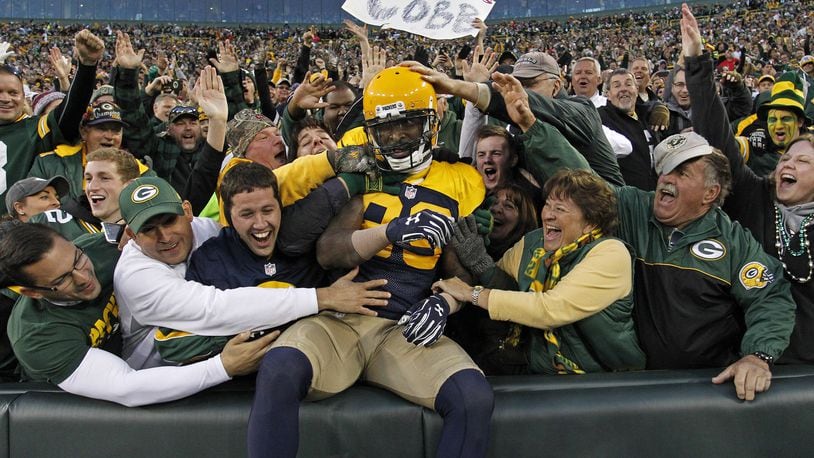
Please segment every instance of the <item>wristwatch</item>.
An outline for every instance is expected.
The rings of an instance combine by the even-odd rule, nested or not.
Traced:
[[[477,307],[478,303],[479,297],[484,288],[483,286],[479,285],[478,285],[473,288],[472,293],[472,298],[471,303]]]
[[[774,357],[764,352],[760,351],[757,351],[751,354],[755,356],[768,364],[769,367],[772,368],[774,363]],[[474,292],[473,295],[474,297]]]

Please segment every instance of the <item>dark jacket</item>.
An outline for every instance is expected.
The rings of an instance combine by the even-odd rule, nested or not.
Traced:
[[[774,188],[767,178],[758,176],[744,165],[735,139],[729,127],[724,108],[714,89],[712,62],[708,54],[699,57],[687,59],[688,74],[687,79],[692,96],[699,101],[699,107],[694,120],[699,127],[697,131],[707,139],[711,145],[721,150],[729,158],[732,175],[732,189],[725,208],[731,217],[748,229],[770,256],[780,259],[787,265],[783,272],[791,284],[791,293],[797,306],[795,323],[788,348],[780,358],[780,362],[791,363],[814,363],[814,279],[803,283],[789,278],[789,271],[799,278],[805,278],[809,273],[808,261],[812,255],[811,247],[801,256],[793,256],[787,253],[781,257],[775,244],[777,239]],[[814,237],[814,226],[809,226],[806,231],[809,241]]]
[[[626,184],[648,191],[654,191],[658,177],[653,168],[652,149],[658,143],[659,137],[648,130],[645,124],[647,113],[647,106],[643,104],[636,104],[637,120],[610,103],[598,109],[603,125],[623,135],[631,142],[633,149],[628,156],[616,158]]]
[[[615,155],[601,128],[601,120],[596,109],[590,100],[579,97],[570,98],[561,91],[556,98],[545,97],[530,91],[526,91],[529,98],[530,107],[536,118],[556,128],[568,141],[574,148],[582,154],[596,173],[610,183],[617,185],[623,185],[624,181],[618,167]],[[492,87],[491,92],[491,99],[487,110],[487,114],[507,123],[512,123],[507,111],[503,98]]]

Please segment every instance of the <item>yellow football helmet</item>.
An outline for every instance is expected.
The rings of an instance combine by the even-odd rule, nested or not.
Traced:
[[[436,113],[437,104],[436,93],[432,85],[422,80],[421,75],[404,67],[389,67],[376,74],[364,91],[363,108],[365,119],[365,130],[376,157],[377,166],[382,170],[403,173],[411,173],[424,169],[431,163],[432,149],[437,141],[439,122]]]

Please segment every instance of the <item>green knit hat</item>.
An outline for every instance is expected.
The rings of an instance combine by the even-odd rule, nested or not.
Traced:
[[[765,121],[768,113],[772,109],[781,109],[793,112],[802,120],[806,120],[804,108],[805,100],[802,88],[803,84],[797,72],[787,72],[777,78],[771,92],[771,100],[759,107],[757,113],[759,119]]]

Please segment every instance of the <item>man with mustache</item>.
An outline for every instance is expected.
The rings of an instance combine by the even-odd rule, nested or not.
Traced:
[[[659,179],[654,193],[627,186],[617,188],[619,219],[618,237],[632,246],[637,254],[634,269],[634,316],[641,345],[647,356],[647,368],[672,369],[727,366],[712,381],[717,384],[733,379],[739,399],[754,400],[755,393],[767,391],[771,380],[771,363],[788,345],[794,322],[794,303],[780,263],[766,254],[750,233],[731,221],[720,208],[730,186],[731,176],[727,158],[696,133],[670,135],[654,149],[654,167]],[[521,125],[535,122],[531,96],[513,76],[495,73],[492,78],[515,122]],[[458,95],[480,106],[488,104],[486,89],[477,83],[454,81],[425,71],[425,79],[449,93]],[[481,261],[460,259],[467,269]],[[574,152],[562,151],[564,156]]]

